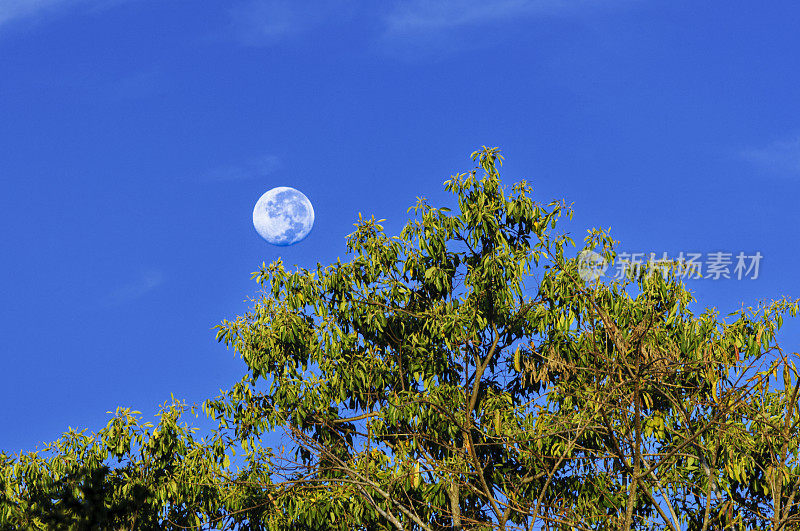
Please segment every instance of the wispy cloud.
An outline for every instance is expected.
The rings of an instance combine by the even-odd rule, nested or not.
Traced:
[[[398,4],[385,18],[387,34],[399,35],[461,28],[472,25],[483,25],[526,16],[547,16],[572,14],[599,2],[592,0],[453,0],[447,1],[414,0]]]
[[[297,32],[303,23],[300,11],[289,2],[278,0],[271,0],[267,1],[251,1],[231,9],[231,17],[234,31],[236,36],[243,44],[252,45],[270,43],[276,41],[285,36]]]
[[[81,2],[83,0],[3,0],[0,4],[0,26],[14,19],[20,19],[48,12]]]
[[[597,8],[605,8],[634,3],[638,0],[411,0],[381,3],[364,0],[322,0],[312,3],[306,3],[288,0],[244,0],[234,5],[230,12],[234,35],[242,43],[248,45],[269,45],[282,42],[325,25],[338,25],[357,18],[367,26],[372,25],[378,44],[399,47],[409,46],[420,50],[428,46],[459,48],[466,45],[464,38],[452,39],[453,32],[466,28],[480,28],[497,23],[535,17],[558,16],[571,16],[588,13]]]
[[[774,173],[795,176],[800,175],[800,134],[792,139],[776,141],[764,147],[745,150],[741,152],[741,156],[746,160],[761,168]]]
[[[344,1],[324,0],[312,3],[287,0],[248,0],[234,6],[230,11],[231,20],[235,36],[242,44],[255,46],[272,44],[292,35],[298,34],[329,21],[340,21],[347,18],[355,5],[355,1]]]
[[[413,61],[432,59],[467,50],[490,46],[503,36],[503,29],[519,21],[550,17],[574,17],[592,13],[595,9],[616,7],[621,4],[635,2],[635,0],[409,0],[396,3],[382,13],[382,31],[378,43],[385,52],[402,59]]]
[[[142,274],[138,277],[119,287],[110,294],[108,302],[112,305],[120,305],[140,298],[153,290],[163,283],[163,274],[157,270],[150,270]]]
[[[253,179],[271,174],[276,171],[282,166],[279,158],[273,155],[264,155],[259,157],[256,157],[241,164],[218,167],[211,170],[204,175],[202,180],[206,182],[218,182],[244,180]]]
[[[80,6],[93,11],[106,9],[130,0],[0,0],[0,27],[12,21],[33,20],[43,17],[54,16]]]

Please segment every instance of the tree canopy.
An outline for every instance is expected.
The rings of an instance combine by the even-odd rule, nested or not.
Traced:
[[[454,199],[453,210],[419,199],[399,236],[386,235],[381,220],[359,217],[355,231],[347,237],[348,260],[310,269],[287,269],[279,259],[252,274],[261,289],[249,313],[218,325],[217,339],[239,352],[247,370],[226,392],[195,407],[176,400],[164,405],[155,425],[143,420],[140,413],[121,408],[98,433],[70,432],[40,452],[0,456],[0,525],[5,528],[466,529],[800,529],[800,464],[797,353],[784,353],[775,340],[785,314],[796,315],[799,302],[786,299],[739,311],[726,320],[710,309],[696,316],[689,308],[694,300],[674,265],[661,271],[633,270],[624,280],[584,280],[570,235],[557,232],[559,218],[573,213],[564,202],[538,203],[525,180],[508,187],[500,181],[500,149],[485,147],[471,155],[476,167],[443,183]],[[606,230],[591,229],[583,244],[612,264],[616,244]],[[202,410],[218,428],[202,435],[189,421]]]

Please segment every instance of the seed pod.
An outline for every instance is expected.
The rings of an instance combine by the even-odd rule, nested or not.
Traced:
[[[416,463],[414,467],[413,476],[413,487],[415,488],[419,488],[421,484],[421,480],[420,467],[418,463]]]
[[[519,346],[515,351],[514,356],[514,367],[516,371],[517,372],[521,373],[522,371],[521,360],[521,354]]]
[[[496,435],[500,436],[501,432],[501,415],[499,410],[495,410],[494,417],[494,428]]]

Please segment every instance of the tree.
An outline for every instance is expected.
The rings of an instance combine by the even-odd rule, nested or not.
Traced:
[[[122,410],[97,434],[70,433],[40,455],[2,456],[0,523],[12,527],[63,526],[272,529],[781,529],[797,528],[800,467],[798,460],[798,375],[792,360],[774,342],[785,313],[796,314],[798,302],[785,300],[740,312],[729,324],[711,310],[695,316],[687,306],[694,300],[681,281],[675,264],[659,273],[645,267],[614,283],[581,279],[579,259],[565,256],[574,241],[555,231],[559,218],[572,212],[563,202],[536,203],[524,180],[507,189],[501,185],[499,149],[486,147],[472,154],[477,168],[444,182],[458,208],[435,208],[420,198],[400,236],[387,237],[380,220],[361,218],[347,241],[350,260],[311,270],[287,270],[280,260],[260,268],[253,276],[263,290],[249,313],[219,325],[217,339],[237,350],[248,370],[229,391],[201,405],[204,412],[218,421],[218,428],[201,440],[180,416],[191,408],[177,401],[165,405],[157,427],[141,422],[136,413]],[[584,244],[612,263],[615,243],[606,231],[592,229]],[[277,432],[285,437],[281,450],[264,443]],[[772,383],[780,371],[783,386]]]

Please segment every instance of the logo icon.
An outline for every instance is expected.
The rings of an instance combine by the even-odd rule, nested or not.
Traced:
[[[604,275],[608,268],[608,264],[604,257],[598,253],[590,250],[583,250],[578,256],[578,273],[582,280],[587,281],[593,281]]]

